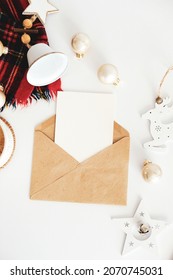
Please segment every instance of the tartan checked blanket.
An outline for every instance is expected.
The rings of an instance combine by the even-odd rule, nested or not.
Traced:
[[[15,107],[19,105],[25,106],[31,103],[33,99],[37,100],[42,99],[49,100],[55,97],[58,90],[62,90],[61,87],[61,81],[60,79],[53,83],[49,85],[42,87],[35,87],[31,85],[27,82],[26,76],[28,68],[27,55],[28,48],[22,43],[20,38],[22,34],[14,33],[14,27],[22,28],[22,22],[26,17],[21,14],[29,4],[28,0],[0,0],[0,40],[9,50],[8,54],[0,56],[0,84],[4,86],[6,97],[6,103],[1,110],[2,111],[6,105]],[[38,34],[31,34],[31,45],[38,43],[44,43],[48,44],[48,40],[45,29],[38,19],[34,22],[33,27],[34,29],[38,29]]]

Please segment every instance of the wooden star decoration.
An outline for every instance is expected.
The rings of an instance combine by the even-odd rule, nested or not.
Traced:
[[[128,218],[116,219],[121,226],[123,230],[126,234],[126,237],[122,252],[122,254],[126,254],[131,252],[133,250],[141,246],[153,251],[157,252],[157,245],[156,238],[160,231],[165,228],[167,222],[163,221],[157,220],[152,219],[146,209],[143,201],[141,201],[133,217],[132,218]],[[149,229],[148,232],[140,232],[141,225],[143,225]]]
[[[25,15],[31,15],[35,14],[39,19],[44,26],[46,22],[46,19],[47,15],[53,13],[57,13],[59,10],[51,4],[47,1],[49,0],[28,0],[29,4],[29,5],[24,11],[22,14]]]

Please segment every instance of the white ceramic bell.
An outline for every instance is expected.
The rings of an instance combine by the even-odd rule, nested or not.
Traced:
[[[31,46],[27,54],[29,69],[27,73],[27,79],[30,84],[36,86],[44,86],[54,82],[60,78],[61,78],[65,71],[67,67],[68,61],[67,56],[63,53],[59,52],[55,52],[51,47],[43,43],[38,43],[38,44]]]

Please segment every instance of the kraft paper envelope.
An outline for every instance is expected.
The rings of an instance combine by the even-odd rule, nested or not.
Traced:
[[[116,123],[114,123],[114,131],[113,144],[100,152],[81,163],[77,161],[56,144],[54,142],[55,120],[55,116],[54,116],[35,128],[35,133],[33,159],[32,173],[30,194],[30,198],[36,200],[43,200],[67,202],[71,202],[88,203],[126,205],[127,196],[128,172],[129,150],[130,140],[128,132],[122,127]]]

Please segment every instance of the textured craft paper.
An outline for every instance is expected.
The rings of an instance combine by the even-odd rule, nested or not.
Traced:
[[[88,92],[90,93],[76,92],[59,92],[58,94],[56,116],[55,143],[77,160],[78,162],[82,162],[112,144],[113,134],[114,112],[114,103],[113,94],[109,93],[96,93]]]
[[[36,200],[43,200],[69,202],[89,203],[125,205],[127,200],[128,167],[129,157],[129,146],[130,142],[129,133],[121,126],[114,122],[114,127],[113,144],[85,161],[80,163],[73,158],[56,144],[54,143],[55,121],[55,115],[53,117],[40,124],[35,130],[32,172],[30,194],[30,198]]]

